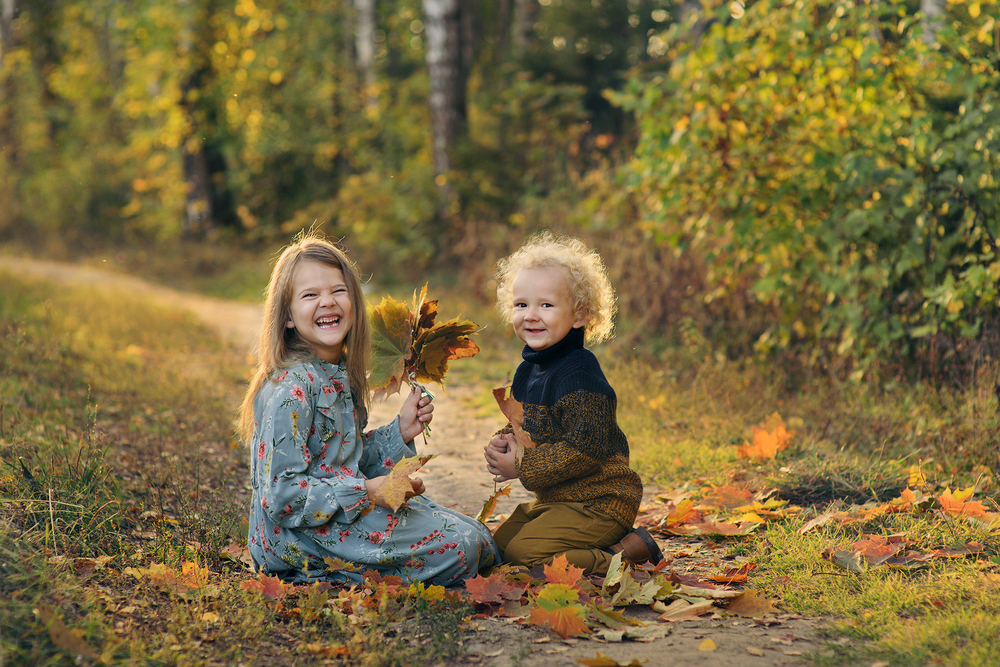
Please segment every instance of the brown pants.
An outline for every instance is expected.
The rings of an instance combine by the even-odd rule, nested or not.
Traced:
[[[519,505],[505,522],[495,531],[494,538],[505,563],[528,567],[551,562],[556,555],[564,554],[571,565],[583,568],[585,574],[602,574],[606,572],[613,554],[603,550],[620,541],[629,529],[607,515],[583,503],[574,502],[554,503],[531,502]]]

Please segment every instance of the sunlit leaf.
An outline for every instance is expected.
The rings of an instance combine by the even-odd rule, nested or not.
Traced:
[[[739,595],[729,601],[726,607],[727,613],[745,617],[762,618],[768,614],[777,613],[778,611],[773,600],[758,596],[756,591],[752,590],[745,590]]]
[[[386,476],[371,500],[372,504],[378,504],[389,507],[393,512],[397,510],[407,501],[407,494],[412,494],[412,485],[409,477],[436,455],[421,455],[404,458],[397,462]]]
[[[948,514],[954,516],[966,516],[979,517],[987,514],[987,509],[981,502],[968,500],[974,493],[974,487],[970,487],[961,491],[956,488],[954,491],[948,488],[937,499],[943,511]]]
[[[590,631],[585,621],[587,614],[587,609],[579,603],[579,589],[563,584],[546,584],[539,592],[535,598],[538,607],[533,608],[528,619],[529,623],[537,625],[547,625],[549,629],[563,637],[587,635]]]
[[[773,413],[761,424],[752,429],[753,435],[752,441],[740,447],[737,452],[738,457],[763,460],[773,459],[778,452],[790,446],[790,440],[796,432],[787,430],[783,421],[778,413]]]
[[[583,574],[583,569],[570,564],[564,553],[554,557],[552,564],[544,564],[543,569],[546,579],[549,583],[560,584],[564,584],[570,586],[576,586]]]
[[[373,308],[371,314],[371,344],[372,348],[371,371],[369,378],[369,386],[375,398],[397,392],[406,380],[406,359],[411,354],[412,340],[412,323],[410,311],[405,304],[397,302],[387,295],[379,305]]]

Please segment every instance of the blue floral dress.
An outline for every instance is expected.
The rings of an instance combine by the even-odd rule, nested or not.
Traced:
[[[355,412],[345,367],[313,358],[276,373],[259,391],[254,402],[255,428],[251,464],[252,495],[248,546],[253,559],[264,571],[297,583],[323,580],[347,583],[362,583],[360,571],[369,570],[438,585],[455,585],[500,560],[490,531],[478,521],[420,496],[412,498],[395,513],[370,503],[364,483],[365,479],[386,474],[399,459],[416,454],[414,447],[403,442],[397,417],[392,423],[361,435],[357,432]],[[355,563],[359,571],[327,571],[326,557]]]

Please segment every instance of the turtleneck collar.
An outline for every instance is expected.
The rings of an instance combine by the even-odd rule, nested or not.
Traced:
[[[522,357],[525,361],[536,364],[541,365],[548,363],[563,356],[572,350],[579,349],[584,347],[584,327],[572,328],[562,340],[547,348],[540,350],[533,350],[530,346],[525,345],[522,351]]]

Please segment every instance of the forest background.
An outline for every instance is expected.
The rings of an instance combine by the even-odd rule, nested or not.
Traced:
[[[855,639],[891,638],[890,660],[903,664],[946,653],[953,664],[991,664],[995,640],[981,642],[968,662],[970,637],[996,637],[995,569],[1000,551],[992,524],[958,528],[953,515],[922,511],[960,487],[995,499],[994,471],[1000,468],[997,343],[1000,128],[1000,3],[996,0],[935,2],[786,0],[711,2],[504,0],[298,1],[0,0],[0,241],[7,252],[94,262],[186,287],[257,302],[274,253],[299,231],[316,226],[342,242],[381,288],[407,293],[430,279],[434,290],[490,301],[492,263],[541,228],[579,236],[602,252],[620,296],[617,335],[608,365],[636,438],[635,457],[645,479],[664,484],[761,485],[781,477],[780,496],[819,512],[830,502],[885,501],[912,487],[922,489],[919,517],[905,527],[925,551],[980,539],[988,548],[974,565],[939,567],[925,577],[867,572],[856,578],[814,576],[822,544],[791,526],[771,527],[758,544],[738,542],[731,550],[767,562],[756,583],[801,612],[843,615]],[[113,369],[135,356],[114,348],[118,331],[153,336],[136,318],[117,314],[82,353],[74,323],[106,305],[20,286],[4,291],[4,389],[11,397],[6,422],[26,431],[51,381],[58,406],[81,391],[84,404],[94,369]],[[799,434],[795,451],[751,471],[732,453],[749,424],[794,404]],[[45,456],[7,444],[0,412],[4,503],[37,491]],[[55,544],[56,526],[31,505],[13,512],[19,543]],[[137,378],[122,412],[163,399]],[[8,637],[26,638],[38,612],[26,601]],[[29,575],[4,569],[12,606]],[[905,521],[881,518],[864,529],[895,535]],[[230,406],[220,406],[214,427],[225,441]],[[87,517],[62,524],[104,530],[105,522]],[[28,546],[2,564],[28,562]],[[108,528],[95,553],[121,533]],[[61,389],[63,373],[81,387]]]
[[[636,335],[674,338],[693,329],[729,358],[778,355],[783,364],[858,380],[866,373],[953,374],[970,370],[993,334],[1000,272],[996,243],[1000,144],[997,1],[835,2],[812,0],[683,4],[657,0],[425,0],[335,2],[187,0],[169,5],[158,2],[3,0],[0,63],[0,239],[21,240],[44,254],[78,255],[100,243],[149,244],[199,237],[266,253],[315,223],[347,245],[364,267],[390,266],[402,282],[447,268],[487,295],[490,266],[528,233],[543,228],[579,235],[603,251],[620,293],[622,319]]]

